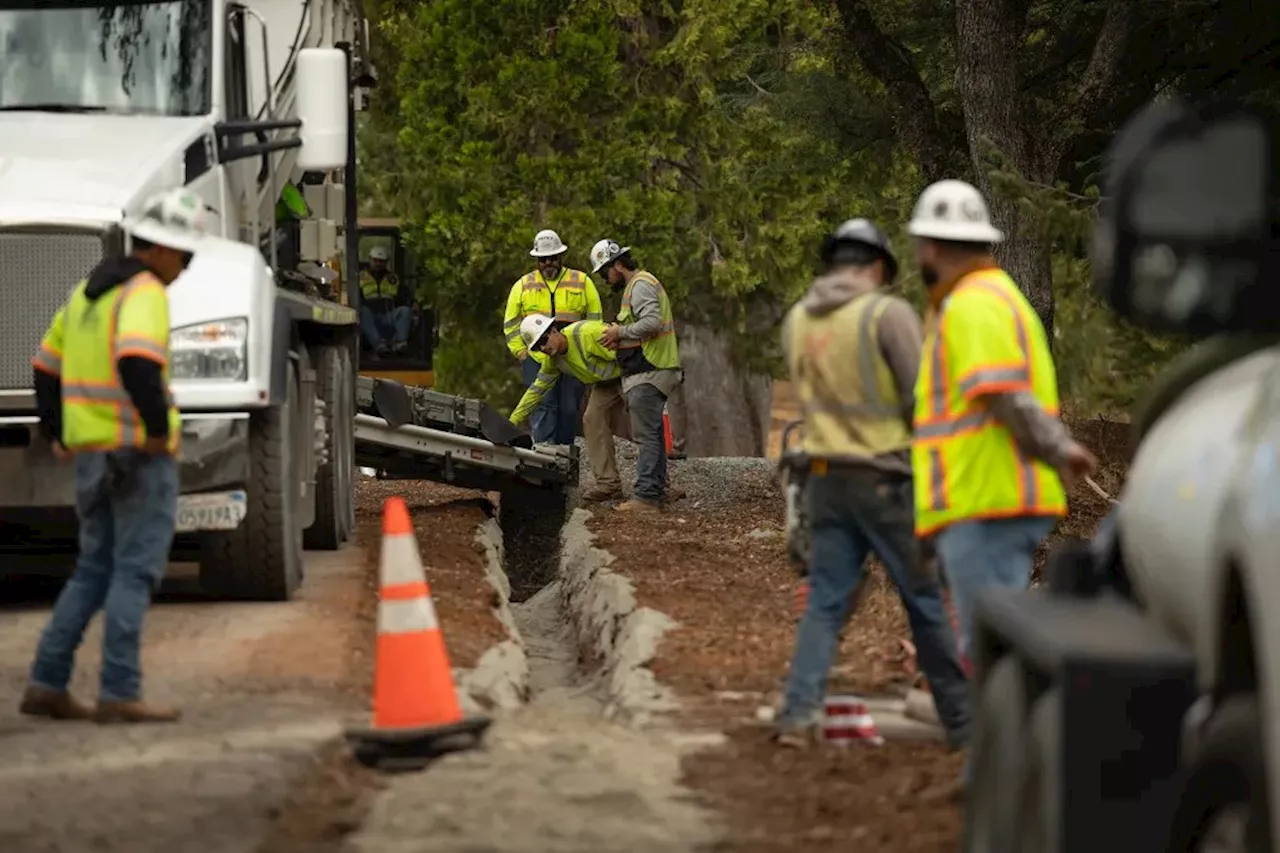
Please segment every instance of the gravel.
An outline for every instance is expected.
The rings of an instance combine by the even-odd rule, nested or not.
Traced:
[[[668,474],[671,485],[684,489],[688,495],[680,507],[701,510],[727,509],[746,503],[755,502],[766,496],[781,496],[776,475],[776,462],[762,457],[706,457],[668,461]],[[632,442],[614,438],[617,465],[625,492],[629,494],[634,486],[637,446]],[[585,442],[579,438],[577,442],[582,456],[581,488],[586,489],[594,485],[594,478],[586,454]]]

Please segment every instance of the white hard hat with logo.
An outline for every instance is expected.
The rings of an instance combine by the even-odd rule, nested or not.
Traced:
[[[527,348],[531,351],[536,351],[537,347],[553,327],[553,318],[539,314],[534,314],[523,319],[520,328],[521,337]]]
[[[590,259],[593,265],[593,273],[597,273],[606,265],[629,251],[629,247],[625,247],[610,239],[602,239],[593,246],[590,255]]]
[[[369,259],[385,261],[389,260],[389,251],[383,246],[373,246],[369,252]]]
[[[157,194],[148,201],[140,216],[128,218],[123,223],[124,230],[135,237],[153,244],[184,252],[194,253],[207,238],[205,205],[201,199],[190,191],[180,188]]]
[[[566,253],[568,248],[562,241],[558,233],[553,230],[548,229],[538,232],[534,239],[533,247],[529,255],[536,258],[554,257]]]
[[[1004,240],[1004,234],[991,224],[987,205],[978,189],[962,180],[946,179],[935,183],[926,188],[917,201],[912,218],[907,227],[908,233],[917,237],[960,242],[997,243]]]

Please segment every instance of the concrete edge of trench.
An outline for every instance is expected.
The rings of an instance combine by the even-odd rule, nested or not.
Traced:
[[[564,610],[571,622],[580,652],[598,668],[606,701],[605,717],[622,723],[639,726],[651,721],[656,714],[675,709],[678,704],[672,691],[659,683],[649,667],[663,635],[679,624],[661,611],[638,605],[631,581],[610,568],[615,557],[594,544],[595,535],[585,525],[592,513],[582,509],[574,509],[563,529],[559,582]]]
[[[473,544],[483,556],[485,575],[495,594],[494,616],[503,627],[507,638],[485,649],[473,668],[454,668],[454,679],[459,689],[459,699],[468,713],[485,713],[485,704],[496,709],[509,710],[520,707],[529,699],[529,663],[525,643],[516,624],[511,608],[509,579],[503,568],[503,535],[496,518],[488,518],[477,527]]]

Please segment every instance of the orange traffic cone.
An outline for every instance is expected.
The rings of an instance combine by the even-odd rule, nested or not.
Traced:
[[[668,411],[664,405],[663,418],[664,439],[665,451],[669,456],[673,451],[674,447],[673,436]]]
[[[453,682],[451,668],[405,502],[394,496],[385,502],[380,564],[380,588],[371,727],[349,728],[347,734],[361,762],[384,769],[419,769],[444,752],[476,747],[490,720],[486,717],[464,717]]]

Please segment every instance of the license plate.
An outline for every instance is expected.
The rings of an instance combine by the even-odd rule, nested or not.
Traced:
[[[243,490],[225,492],[184,495],[178,497],[176,532],[189,532],[201,530],[230,530],[240,526],[247,513],[247,496]]]

